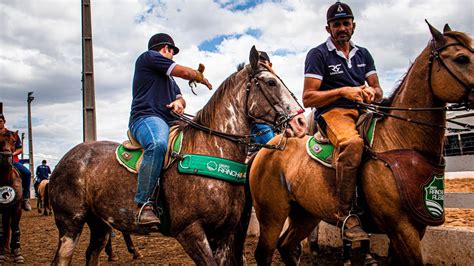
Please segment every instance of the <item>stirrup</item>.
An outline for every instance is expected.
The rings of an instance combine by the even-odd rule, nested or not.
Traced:
[[[137,215],[136,221],[137,219],[137,224],[141,224],[140,218],[143,210],[145,206],[149,205],[153,208],[153,212],[155,210],[154,205],[152,201],[149,200],[143,204],[140,209]],[[159,218],[158,215],[157,217]]]
[[[353,241],[359,241],[368,240],[370,239],[353,240],[345,236],[345,232],[346,228],[345,226],[349,218],[354,217],[358,220],[358,226],[360,226],[363,231],[362,224],[359,217],[356,214],[352,213],[348,213],[350,214],[345,217],[347,218],[344,218],[341,229],[341,238],[342,240]],[[366,232],[367,236],[370,236],[367,234]]]

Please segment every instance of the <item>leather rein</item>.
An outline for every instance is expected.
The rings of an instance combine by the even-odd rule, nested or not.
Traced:
[[[245,109],[246,116],[254,121],[260,120],[272,126],[272,128],[282,128],[284,132],[289,127],[289,122],[296,116],[304,112],[304,110],[298,102],[295,96],[288,88],[278,75],[271,71],[264,65],[262,64],[267,69],[263,70],[249,72],[249,77],[246,86],[246,92]],[[271,102],[269,98],[265,93],[260,83],[256,77],[256,75],[265,71],[270,72],[277,77],[301,108],[296,114],[291,115],[280,112],[276,109],[275,104]],[[215,130],[200,124],[192,120],[192,116],[187,114],[182,115],[171,111],[171,113],[174,117],[187,124],[197,129],[205,132],[231,141],[240,144],[245,145],[249,148],[257,147],[280,150],[284,150],[286,146],[286,141],[288,137],[284,137],[283,133],[277,145],[255,143],[252,141],[255,137],[263,135],[269,132],[271,130],[268,130],[254,134],[245,135],[233,134]],[[273,109],[275,112],[275,117],[273,122],[261,118],[267,114],[266,113],[260,117],[255,117],[250,114],[248,106],[249,97],[252,86],[252,83],[260,91],[268,103]]]
[[[435,46],[434,40],[431,40],[432,48],[429,59],[428,82],[430,91],[433,91],[432,82],[433,62],[436,60],[441,66],[445,68],[450,75],[459,83],[463,86],[466,92],[465,102],[459,104],[455,104],[450,106],[426,108],[404,108],[384,106],[376,104],[371,104],[356,102],[355,103],[358,109],[366,109],[375,113],[412,123],[437,128],[445,129],[452,132],[460,132],[474,130],[474,125],[459,122],[452,119],[447,119],[447,121],[460,126],[463,128],[455,128],[447,127],[442,125],[429,123],[415,120],[391,114],[387,112],[392,110],[405,111],[412,111],[416,112],[425,111],[440,111],[444,112],[449,111],[469,111],[469,105],[470,103],[468,99],[470,93],[474,92],[474,88],[471,88],[451,71],[440,56],[440,52],[450,46],[463,45],[459,42],[450,44],[437,48]]]

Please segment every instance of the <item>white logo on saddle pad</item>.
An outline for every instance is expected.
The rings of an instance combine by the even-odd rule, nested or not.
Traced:
[[[8,186],[2,186],[4,187],[0,187],[0,204],[10,204],[15,199],[16,193],[14,189],[12,187]]]
[[[211,161],[209,162],[208,162],[206,166],[209,171],[213,171],[217,170],[218,166],[216,162],[212,161]]]
[[[344,73],[341,69],[340,71],[341,64],[336,64],[338,65],[331,65],[327,66],[331,69],[331,72],[328,74],[332,75]]]

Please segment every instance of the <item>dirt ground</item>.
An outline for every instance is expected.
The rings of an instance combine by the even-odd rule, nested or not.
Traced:
[[[170,265],[192,265],[193,263],[176,240],[156,234],[149,236],[132,236],[135,246],[144,257],[135,261],[127,251],[121,233],[115,231],[116,235],[113,239],[113,248],[116,254],[120,259],[116,262],[108,262],[105,252],[102,252],[100,260],[102,264],[111,265],[128,265],[132,264],[149,265],[165,264]],[[22,237],[21,235],[22,251],[27,265],[43,265],[50,264],[56,250],[58,241],[58,233],[52,216],[43,216],[38,214],[36,208],[36,201],[33,200],[34,209],[30,212],[23,212],[21,223]],[[446,222],[444,226],[463,226],[474,227],[474,210],[470,209],[446,209]],[[474,178],[468,179],[460,179],[446,180],[446,192],[474,192]],[[89,231],[86,225],[81,238],[77,247],[74,252],[73,261],[73,265],[85,265],[85,251],[87,247],[89,238]],[[317,262],[318,265],[335,265],[339,258],[340,254],[339,249],[323,251]],[[246,243],[245,254],[248,265],[255,265],[253,254],[257,241],[257,237],[249,237]],[[301,265],[307,265],[311,264],[307,247],[304,247]],[[274,264],[279,265],[282,264],[277,251],[274,257]],[[387,259],[382,259],[382,266]]]

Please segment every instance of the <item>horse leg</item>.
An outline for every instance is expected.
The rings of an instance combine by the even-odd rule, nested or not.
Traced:
[[[86,251],[86,265],[99,265],[99,259],[100,253],[107,243],[110,238],[111,229],[109,225],[94,215],[90,215],[87,221],[87,223],[90,229],[90,240],[89,245]]]
[[[133,255],[133,259],[138,259],[143,257],[136,249],[132,240],[130,234],[121,232],[123,236],[127,247],[128,252]]]
[[[290,211],[289,220],[289,225],[286,231],[283,233],[278,242],[278,249],[285,265],[298,265],[301,254],[301,241],[309,235],[320,221],[320,220],[315,218],[312,214],[305,210],[299,205],[294,205]]]
[[[59,212],[55,213],[55,221],[59,232],[59,236],[58,247],[56,251],[55,255],[53,259],[52,265],[70,265],[72,258],[74,250],[79,240],[83,227],[85,223],[86,211],[81,212],[79,211],[77,212]]]
[[[108,261],[118,261],[118,257],[113,251],[112,244],[112,229],[110,229],[111,231],[109,234],[109,236],[105,247],[105,251],[108,257]]]
[[[40,208],[41,204],[40,206],[41,199],[41,196],[39,195],[38,194],[37,201],[37,210],[40,215],[41,213],[41,206]]]
[[[214,258],[212,250],[207,238],[205,232],[202,227],[198,222],[194,222],[187,227],[176,236],[177,241],[181,244],[186,252],[193,260],[197,265],[218,265]]]
[[[401,265],[422,265],[423,261],[421,247],[421,239],[425,231],[425,226],[418,228],[409,221],[404,221],[399,223],[395,230],[389,231],[388,235],[390,239],[390,247],[394,254],[397,261],[398,259]]]
[[[308,237],[308,244],[310,252],[310,260],[312,264],[316,264],[316,259],[319,252],[318,238],[319,226],[318,224],[312,231]]]
[[[6,260],[6,245],[9,236],[7,235],[9,234],[8,223],[4,222],[7,220],[7,215],[5,212],[8,210],[2,210],[2,212],[0,215],[0,263],[4,263]]]

